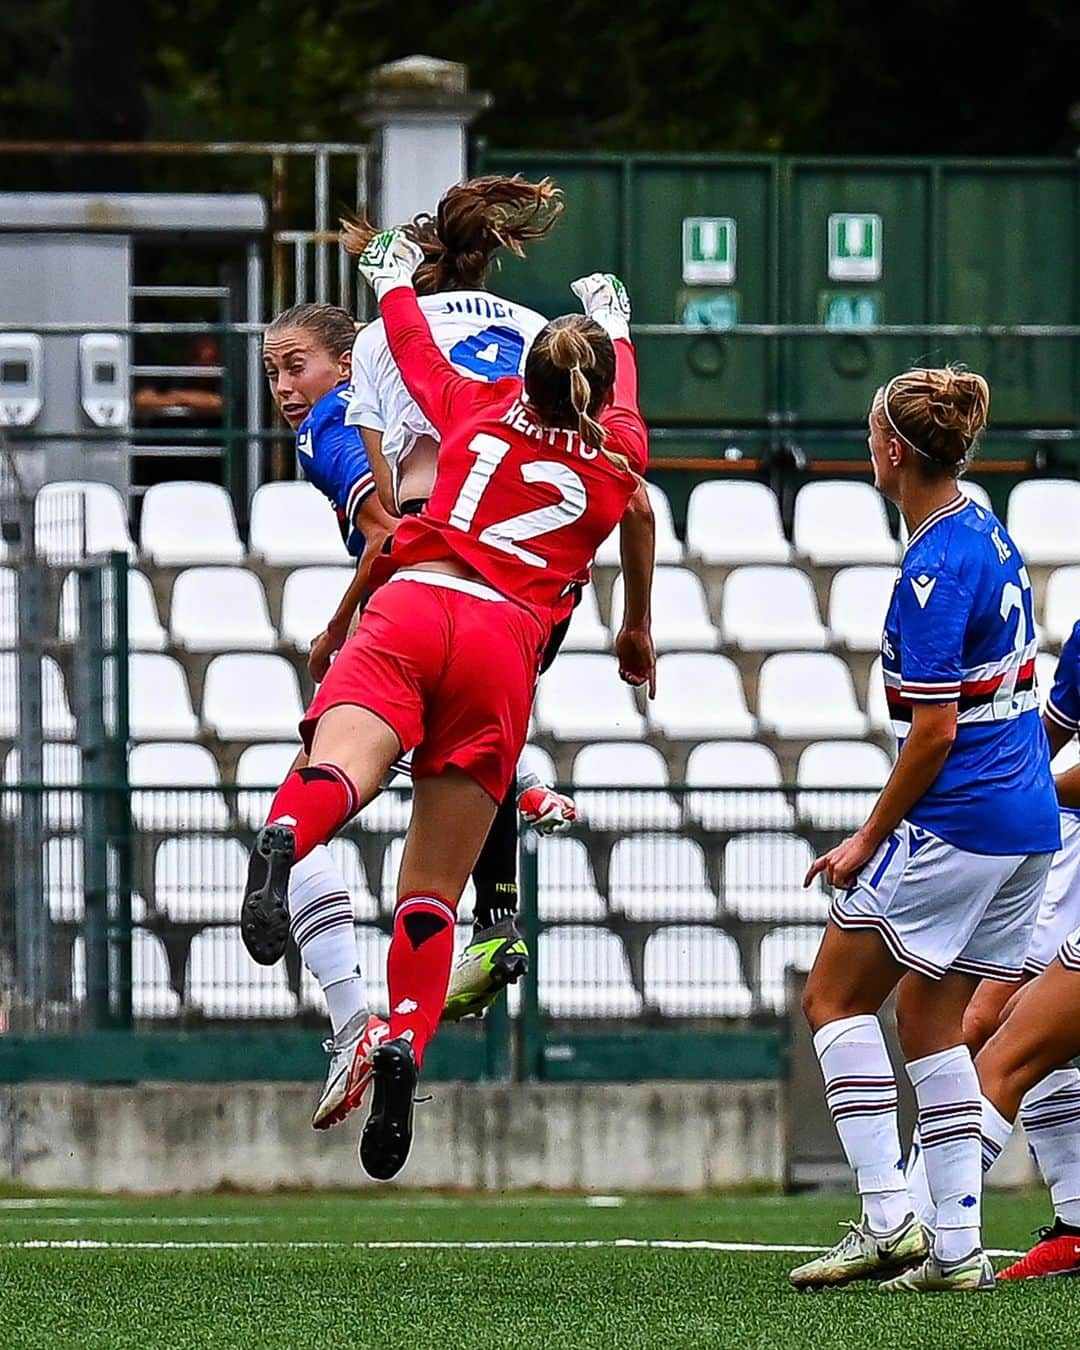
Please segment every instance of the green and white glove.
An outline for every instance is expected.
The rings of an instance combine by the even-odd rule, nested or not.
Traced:
[[[390,291],[401,286],[411,286],[413,275],[424,259],[423,251],[400,228],[381,232],[373,237],[359,256],[358,268],[379,301]]]
[[[586,315],[601,325],[613,340],[630,337],[631,304],[625,286],[615,274],[598,272],[578,279],[571,284],[571,290],[579,299]]]

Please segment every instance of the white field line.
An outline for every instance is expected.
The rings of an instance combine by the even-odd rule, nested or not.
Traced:
[[[122,1250],[126,1251],[231,1250],[436,1251],[571,1250],[628,1249],[746,1253],[800,1254],[822,1251],[821,1246],[759,1243],[621,1238],[585,1240],[378,1241],[362,1242],[304,1241],[118,1241],[87,1239],[54,1240],[46,1239],[0,1242],[0,1250]],[[987,1249],[991,1256],[1014,1257],[1023,1255],[1023,1251],[1008,1249]]]

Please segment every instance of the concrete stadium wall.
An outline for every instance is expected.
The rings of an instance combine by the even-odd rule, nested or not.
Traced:
[[[434,1084],[432,1101],[417,1106],[417,1140],[399,1185],[496,1191],[522,1189],[691,1192],[755,1182],[780,1184],[784,1172],[783,1083],[753,1082],[544,1085]],[[65,1188],[134,1193],[200,1192],[224,1185],[265,1191],[280,1187],[351,1188],[369,1184],[355,1157],[359,1120],[320,1134],[308,1125],[317,1087],[311,1083],[153,1084],[109,1086],[49,1082],[0,1087],[0,1180],[41,1189]],[[1017,1185],[1031,1179],[1022,1141],[1016,1140],[994,1170],[998,1184]]]

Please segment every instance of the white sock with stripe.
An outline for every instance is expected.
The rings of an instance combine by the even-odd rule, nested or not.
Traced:
[[[909,1062],[906,1067],[916,1094],[921,1151],[925,1162],[927,1182],[934,1205],[934,1253],[943,1263],[959,1260],[981,1246],[982,1139],[980,1124],[982,1111],[978,1080],[968,1047],[961,1045]]]
[[[1071,1227],[1080,1227],[1080,1069],[1071,1067],[1051,1072],[1026,1094],[1020,1105],[1020,1118],[1040,1172],[1049,1189],[1056,1216]]]
[[[367,1007],[366,988],[361,974],[355,934],[352,902],[347,883],[331,853],[325,845],[318,845],[292,867],[289,884],[289,904],[292,935],[305,965],[319,984],[326,999],[332,1029],[335,1034],[355,1014]]]
[[[896,1080],[877,1017],[866,1015],[836,1020],[819,1029],[812,1039],[824,1076],[826,1099],[848,1162],[854,1172],[863,1207],[863,1219],[872,1231],[878,1234],[893,1232],[912,1211],[904,1174],[898,1133]]]

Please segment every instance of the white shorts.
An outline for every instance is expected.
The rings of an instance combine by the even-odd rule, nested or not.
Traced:
[[[842,929],[871,929],[878,932],[896,961],[936,980],[951,970],[978,977],[1012,981],[1019,980],[1053,854],[993,856],[969,853],[948,843],[928,831],[903,820],[865,866],[852,889],[835,896],[829,918]]]
[[[1063,942],[1080,926],[1080,818],[1067,811],[1061,814],[1062,848],[1054,854],[1024,966],[1025,973],[1037,975],[1053,960]]]

